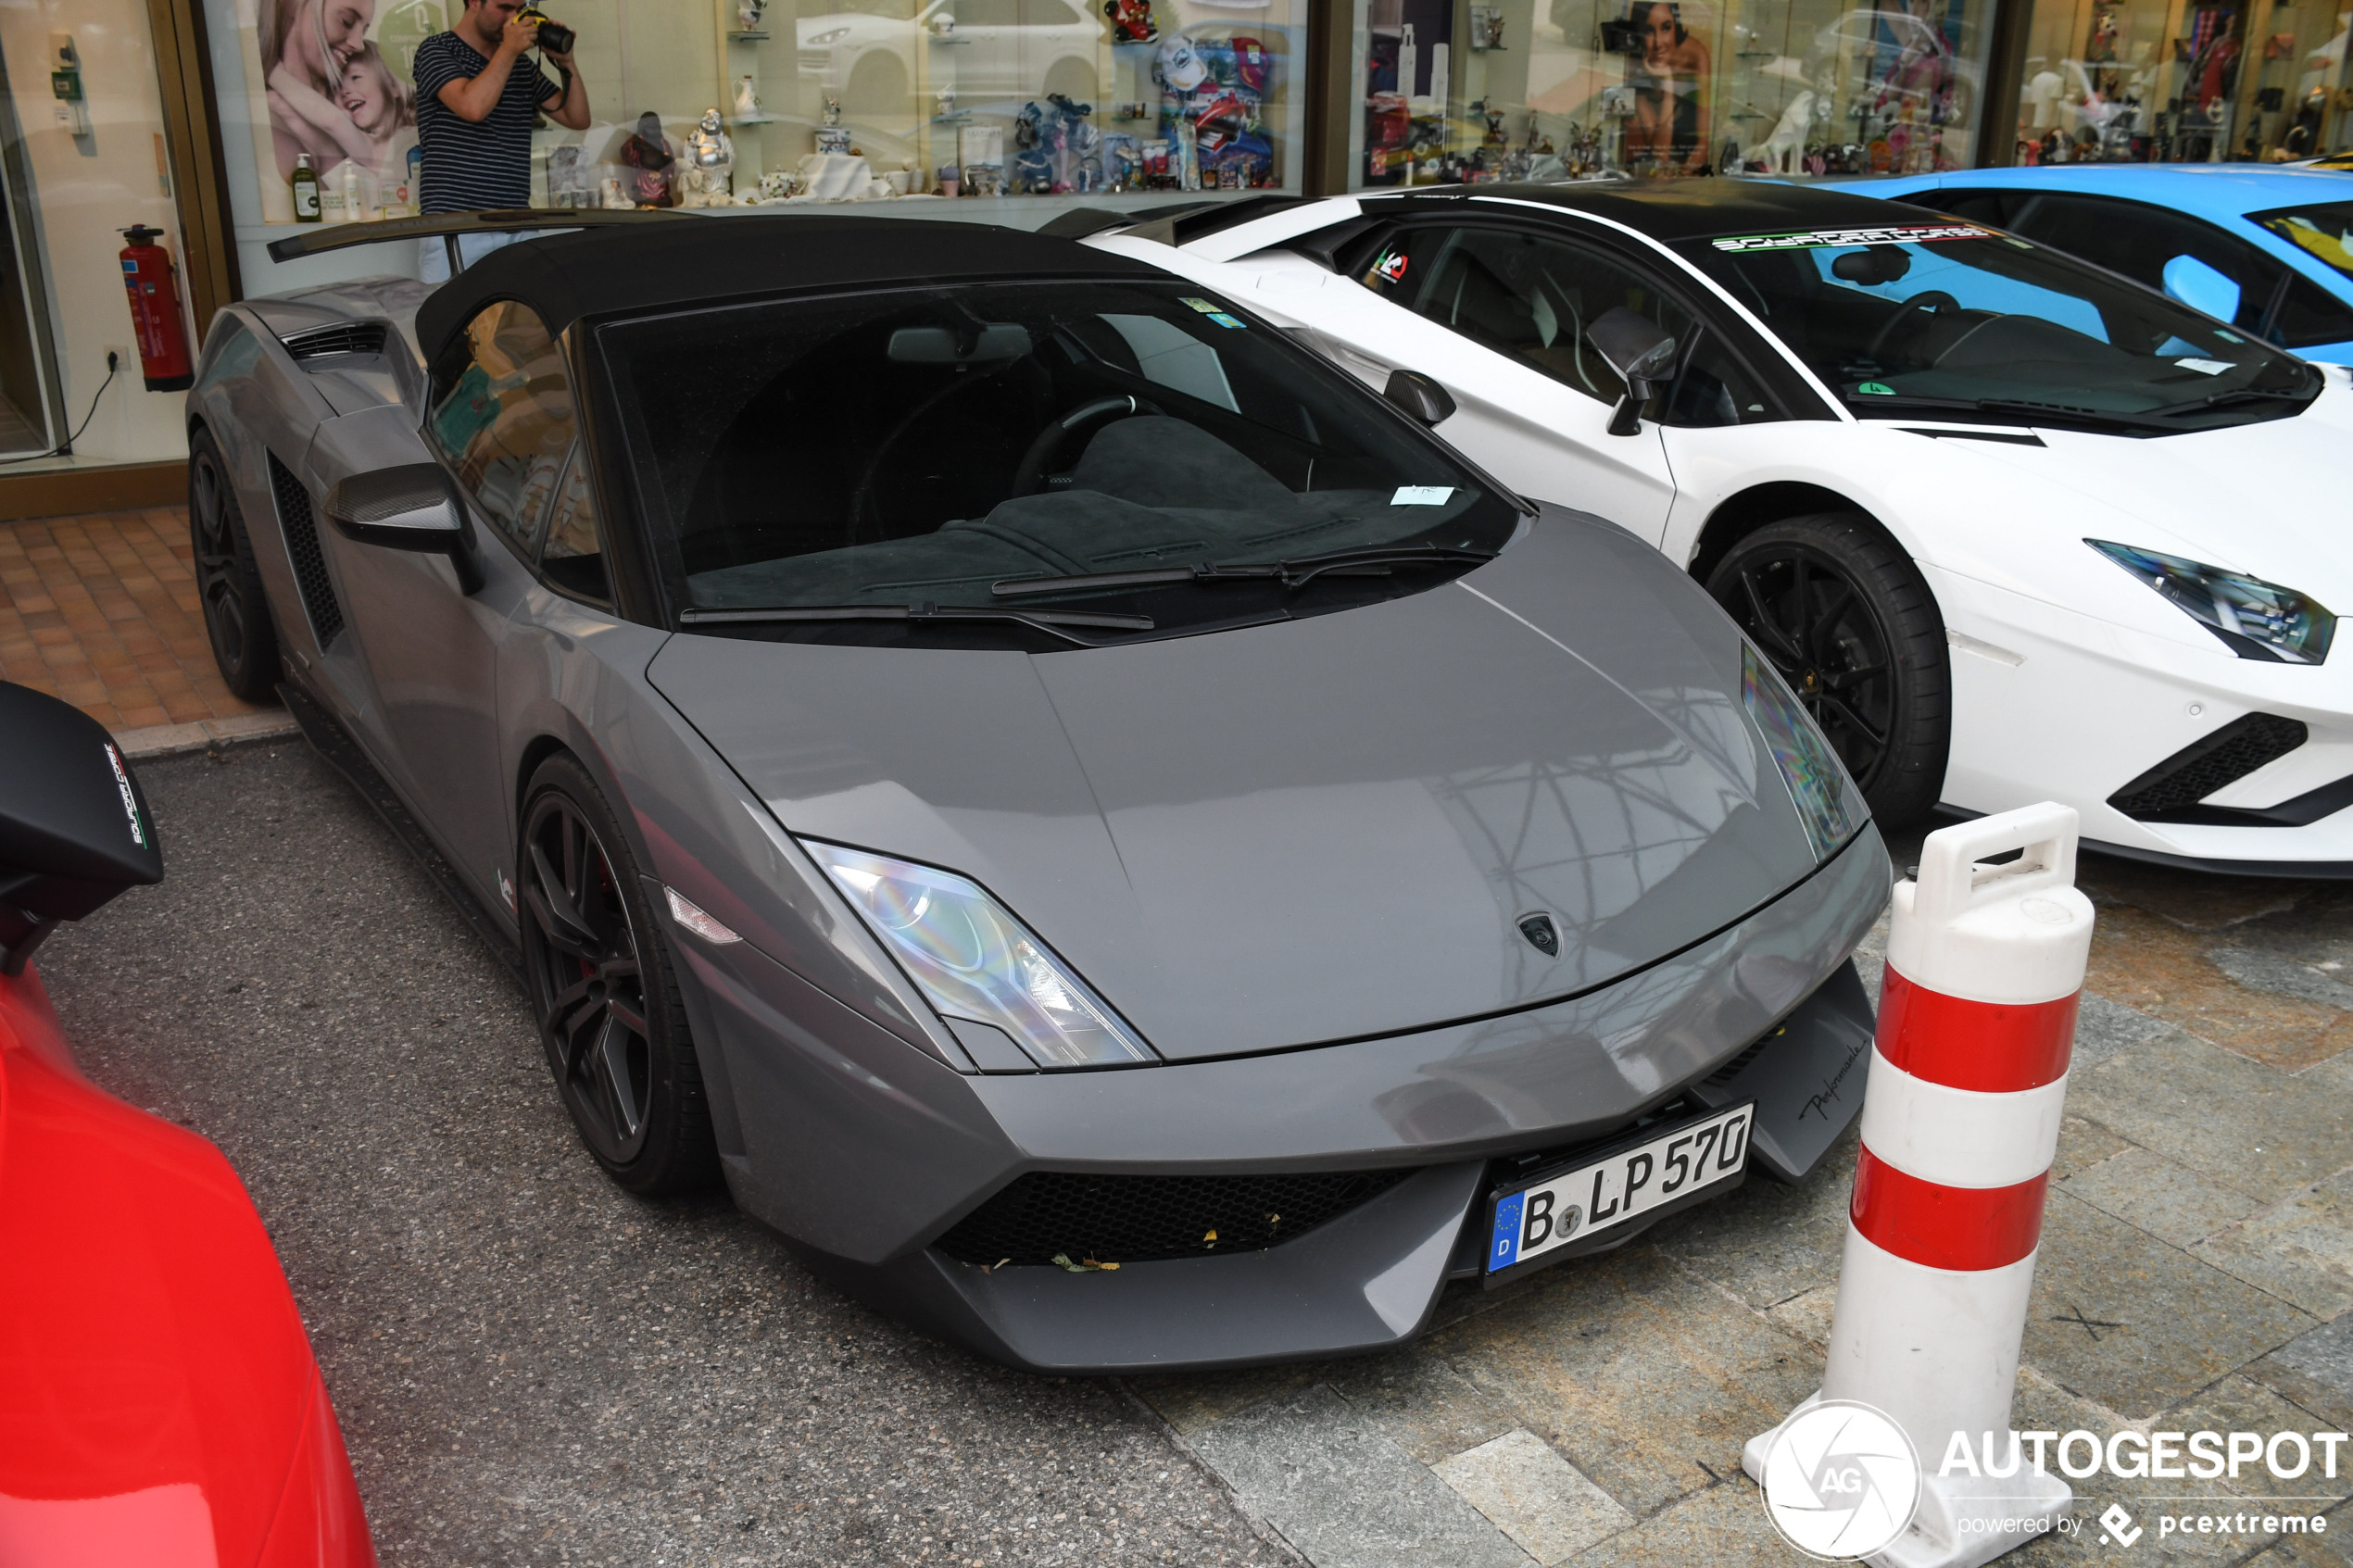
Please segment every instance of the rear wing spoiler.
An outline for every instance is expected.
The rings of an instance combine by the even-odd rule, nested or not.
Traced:
[[[458,249],[460,239],[472,234],[566,231],[677,220],[689,215],[677,209],[527,208],[486,210],[319,226],[269,243],[266,248],[272,260],[283,262],[359,245],[441,237],[448,250],[452,273],[462,270]]]

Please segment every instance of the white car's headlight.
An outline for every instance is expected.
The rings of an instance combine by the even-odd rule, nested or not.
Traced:
[[[852,30],[848,26],[831,29],[801,40],[802,47],[822,47],[830,45],[848,36]]]
[[[2335,617],[2311,597],[2274,583],[2180,558],[2101,540],[2086,539],[2086,543],[2212,632],[2241,659],[2305,664],[2323,662],[2333,637]]]
[[[1039,1066],[1050,1069],[1125,1065],[1154,1061],[1158,1058],[1130,1026],[1010,911],[973,882],[951,872],[816,840],[802,842],[943,1016],[990,1024],[1009,1034]]]
[[[1847,808],[1846,775],[1829,743],[1771,667],[1749,644],[1743,643],[1743,699],[1779,770],[1818,862],[1824,860],[1852,835],[1857,826]]]

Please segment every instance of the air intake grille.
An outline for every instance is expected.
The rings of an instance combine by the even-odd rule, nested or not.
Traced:
[[[319,543],[310,499],[303,484],[272,454],[268,457],[270,474],[281,524],[302,598],[319,645],[322,649],[343,630],[344,619]]]
[[[1048,1264],[1060,1253],[1074,1261],[1134,1262],[1264,1249],[1308,1232],[1383,1193],[1414,1173],[1410,1169],[1371,1172],[1273,1175],[1169,1177],[1027,1173],[963,1220],[936,1245],[950,1256],[969,1263]]]
[[[299,361],[333,356],[381,355],[386,343],[386,327],[382,322],[339,323],[305,330],[281,339],[291,357]]]
[[[2245,716],[2185,747],[2131,782],[2110,797],[2108,803],[2134,820],[2152,821],[2191,807],[2208,796],[2304,745],[2309,734],[2304,722],[2280,716],[2256,713]]]

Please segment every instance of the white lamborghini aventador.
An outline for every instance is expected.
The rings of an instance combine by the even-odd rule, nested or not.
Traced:
[[[2353,472],[2353,371],[2307,365],[2145,287],[1990,228],[1837,192],[1753,181],[1464,187],[1309,201],[1270,199],[1136,220],[1073,214],[1055,227],[1196,280],[1287,326],[1403,405],[1507,484],[1605,515],[1688,565],[1799,690],[1883,820],[1945,809],[1988,813],[2051,797],[2078,808],[2086,838],[2139,858],[2239,871],[2353,875],[2353,648],[2329,665],[2337,607],[2353,609],[2347,488]]]

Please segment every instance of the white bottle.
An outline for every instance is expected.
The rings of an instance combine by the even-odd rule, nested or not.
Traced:
[[[342,200],[341,220],[347,222],[362,220],[366,215],[362,207],[359,177],[357,166],[347,161],[344,166],[340,182]]]

